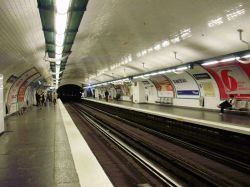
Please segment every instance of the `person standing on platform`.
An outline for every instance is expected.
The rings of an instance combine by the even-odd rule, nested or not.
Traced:
[[[52,96],[52,100],[55,107],[57,98],[56,92],[53,92]]]
[[[36,106],[39,106],[40,98],[38,93],[37,90],[35,95],[36,101]]]
[[[233,109],[231,108],[235,105],[236,99],[235,101],[234,95],[230,95],[230,96],[229,100],[226,100],[217,106],[220,108],[220,114],[221,116],[224,112],[224,109],[228,108],[231,109]]]
[[[39,109],[42,109],[43,101],[43,96],[41,92],[39,95]]]
[[[46,105],[45,104],[45,93],[43,91],[42,96],[42,106]]]
[[[108,101],[109,93],[106,89],[105,94],[105,99],[107,103]]]

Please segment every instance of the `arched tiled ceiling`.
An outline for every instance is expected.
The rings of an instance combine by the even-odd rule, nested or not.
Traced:
[[[63,76],[63,80],[76,80],[88,83],[95,83],[113,79],[105,74],[116,74],[121,77],[141,73],[140,71],[148,71],[165,67],[178,65],[180,63],[174,57],[174,51],[177,51],[177,56],[185,63],[217,56],[239,51],[246,50],[247,46],[239,41],[237,29],[244,29],[243,36],[245,40],[250,41],[250,26],[249,22],[250,12],[250,0],[203,0],[199,1],[195,0],[138,0],[134,1],[122,0],[91,0],[84,15],[72,49],[72,53],[69,59]],[[129,57],[130,54],[133,60],[127,64],[115,68],[112,66],[121,62],[123,57]],[[137,57],[139,52],[145,53],[146,50],[147,54],[141,57]],[[170,41],[170,45],[162,48],[162,44],[167,46]],[[161,50],[154,50],[159,48],[158,44],[160,44]]]
[[[237,29],[244,29],[243,36],[245,40],[250,41],[250,26],[249,22],[250,12],[250,0],[133,0],[92,0],[88,2],[87,10],[83,17],[64,72],[61,84],[69,82],[89,83],[89,81],[93,83],[111,80],[113,75],[117,78],[155,69],[177,65],[179,62],[175,60],[173,52],[177,51],[178,58],[182,59],[185,63],[239,51],[246,50],[247,46],[239,41]],[[37,6],[37,0],[1,0],[0,13],[0,73],[4,74],[5,80],[12,74],[19,75],[34,65],[47,80],[51,75],[49,71],[49,64],[43,60],[45,48],[45,43],[39,13]],[[118,66],[124,57],[128,59],[130,54],[133,61],[122,66]],[[137,57],[139,52],[143,53],[143,57]],[[170,46],[166,44],[170,41]],[[154,46],[157,50],[153,51]],[[167,47],[161,47],[162,44]]]

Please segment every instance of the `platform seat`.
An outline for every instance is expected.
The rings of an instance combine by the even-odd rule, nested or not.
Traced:
[[[157,101],[155,102],[161,104],[166,104],[170,105],[173,104],[173,99],[169,97],[159,97]]]
[[[249,103],[250,101],[242,100],[236,100],[235,107],[232,109],[236,110],[245,111],[249,110]]]
[[[226,109],[226,111],[232,113],[236,113],[250,115],[250,101],[244,100],[236,100],[235,106],[231,109]]]

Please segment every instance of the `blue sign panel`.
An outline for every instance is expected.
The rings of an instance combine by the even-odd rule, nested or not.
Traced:
[[[199,94],[199,90],[178,90],[177,93],[177,95],[185,95],[194,96],[198,96]]]

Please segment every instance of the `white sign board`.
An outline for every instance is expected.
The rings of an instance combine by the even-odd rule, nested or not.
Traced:
[[[4,102],[3,93],[3,76],[4,75],[0,74],[0,132],[1,134],[4,130],[4,106],[5,108],[4,103],[3,100]]]
[[[192,76],[188,74],[188,73],[184,71],[185,72],[179,73],[175,73],[169,74],[167,75],[170,80],[172,81],[176,91],[176,97],[179,98],[184,98],[188,99],[193,98],[199,98],[200,96],[200,91],[197,83]]]

